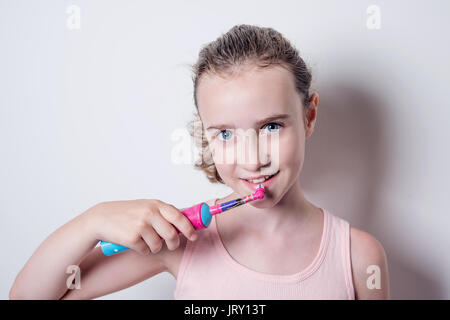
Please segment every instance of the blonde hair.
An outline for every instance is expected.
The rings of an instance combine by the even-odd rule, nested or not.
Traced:
[[[302,98],[304,107],[308,107],[309,93],[312,77],[310,71],[294,46],[280,33],[273,29],[251,25],[241,24],[233,27],[214,41],[202,46],[197,62],[191,66],[194,89],[194,101],[196,109],[194,113],[195,119],[188,122],[188,130],[200,152],[200,158],[195,164],[195,168],[203,171],[210,182],[225,184],[217,170],[209,146],[198,111],[197,90],[200,79],[204,74],[221,75],[230,74],[242,67],[250,64],[262,68],[276,65],[286,68],[293,76],[296,90]]]

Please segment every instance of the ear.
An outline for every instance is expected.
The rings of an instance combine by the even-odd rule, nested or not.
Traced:
[[[307,138],[311,136],[314,130],[315,125],[317,117],[317,109],[319,100],[319,96],[317,92],[314,92],[310,97],[308,106],[305,111],[305,138]]]

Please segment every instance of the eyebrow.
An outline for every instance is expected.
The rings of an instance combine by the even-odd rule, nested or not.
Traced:
[[[255,125],[259,125],[258,126],[264,123],[275,120],[291,118],[289,114],[275,114],[255,122]],[[232,128],[233,126],[225,124],[220,124],[222,125],[213,125],[209,126],[206,130],[215,129],[221,130],[229,128]]]

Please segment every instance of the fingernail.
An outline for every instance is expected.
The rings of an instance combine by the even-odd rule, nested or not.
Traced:
[[[197,238],[197,233],[196,235],[195,233],[191,235],[189,239],[192,241],[195,241]]]

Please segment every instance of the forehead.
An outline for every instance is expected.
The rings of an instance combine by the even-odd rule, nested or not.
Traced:
[[[266,68],[249,67],[245,67],[231,74],[222,76],[211,74],[207,74],[203,75],[199,82],[197,89],[197,100],[200,116],[205,123],[217,122],[222,119],[224,124],[237,119],[252,119],[276,113],[292,113],[294,117],[296,110],[301,110],[301,100],[295,89],[293,74],[281,66],[271,66]]]

